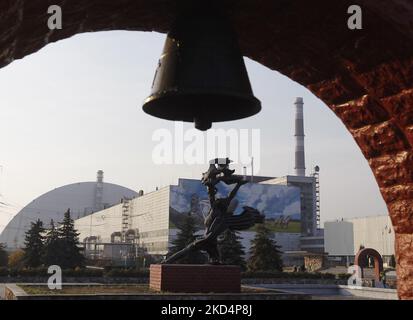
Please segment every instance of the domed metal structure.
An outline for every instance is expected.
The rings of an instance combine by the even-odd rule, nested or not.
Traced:
[[[40,219],[47,228],[52,218],[55,223],[62,221],[64,212],[70,208],[73,220],[85,216],[101,209],[102,206],[107,207],[119,203],[122,198],[131,198],[138,195],[135,191],[119,185],[96,181],[98,182],[85,182],[70,184],[57,188],[46,193],[35,199],[23,208],[7,225],[0,236],[0,243],[6,243],[8,251],[25,246],[24,245],[25,232],[30,228],[30,223]],[[101,199],[101,202],[97,204],[96,199]]]

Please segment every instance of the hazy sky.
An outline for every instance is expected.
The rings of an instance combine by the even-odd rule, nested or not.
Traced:
[[[0,179],[0,200],[13,205],[8,207],[0,206],[0,231],[17,209],[49,190],[69,183],[94,180],[98,169],[105,170],[105,181],[148,192],[159,186],[176,183],[178,177],[198,178],[206,166],[170,165],[154,165],[152,159],[152,152],[157,142],[152,141],[152,133],[159,128],[174,129],[174,123],[147,116],[141,109],[142,102],[149,94],[154,72],[162,49],[165,36],[157,33],[127,32],[120,31],[83,34],[47,46],[38,52],[13,63],[0,70],[0,164],[2,168]],[[294,116],[293,101],[299,96],[305,99],[306,162],[308,171],[316,165],[320,165],[322,221],[345,217],[386,214],[387,210],[367,162],[351,136],[337,117],[319,100],[305,88],[282,75],[246,58],[246,62],[255,95],[262,101],[263,111],[256,116],[235,122],[214,124],[214,128],[261,129],[261,175],[278,176],[293,174],[294,160]]]

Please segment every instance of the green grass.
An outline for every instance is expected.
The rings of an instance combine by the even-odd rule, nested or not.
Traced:
[[[32,295],[46,295],[67,294],[71,295],[80,294],[132,294],[153,293],[157,293],[149,289],[148,285],[144,284],[142,285],[113,285],[91,286],[82,285],[70,286],[64,286],[63,284],[62,290],[51,290],[45,285],[19,285],[27,294]]]
[[[103,285],[99,286],[93,285],[88,286],[86,285],[78,285],[64,286],[63,284],[62,290],[51,290],[45,285],[19,285],[27,294],[32,295],[72,295],[93,294],[97,295],[102,294],[166,294],[169,292],[157,292],[150,289],[148,285],[144,284],[140,285]],[[269,291],[267,289],[261,288],[242,287],[241,292],[244,293],[264,293]]]

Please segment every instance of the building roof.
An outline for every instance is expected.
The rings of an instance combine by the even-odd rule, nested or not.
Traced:
[[[95,203],[96,182],[78,182],[80,183],[69,184],[52,190],[40,196],[32,201],[21,210],[8,224],[0,235],[0,243],[5,243],[8,249],[15,249],[23,246],[25,233],[30,226],[30,223],[39,219],[47,226],[52,218],[55,222],[59,222],[63,219],[63,214],[70,208],[73,220],[86,215],[96,212]],[[106,207],[119,203],[123,197],[131,198],[138,195],[135,191],[119,185],[108,183],[103,183],[103,187],[102,204]]]

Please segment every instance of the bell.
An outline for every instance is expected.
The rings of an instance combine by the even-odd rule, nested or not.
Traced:
[[[190,122],[194,122],[197,129],[205,131],[212,127],[212,122],[235,120],[248,117],[258,113],[261,109],[261,102],[254,97],[244,62],[236,36],[225,16],[215,10],[198,10],[189,14],[180,15],[168,35],[164,47],[153,81],[151,94],[144,102],[143,108],[144,112],[162,119]]]

